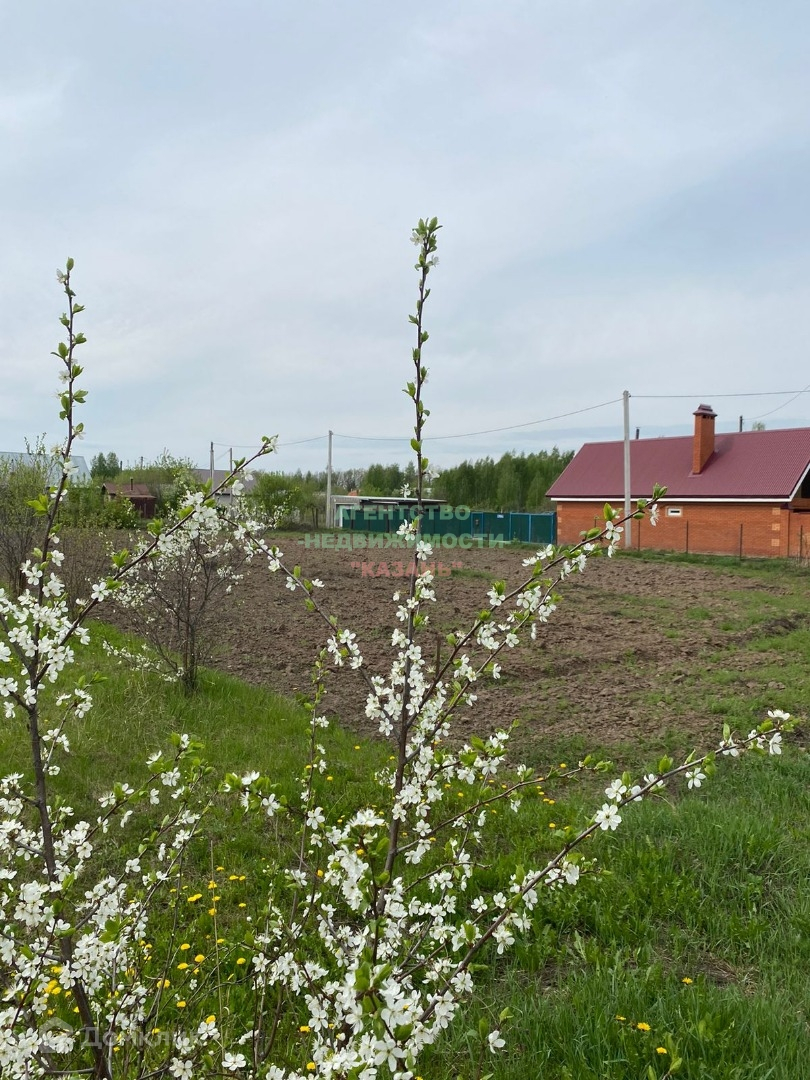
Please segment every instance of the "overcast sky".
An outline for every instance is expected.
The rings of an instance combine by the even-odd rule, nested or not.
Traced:
[[[55,348],[63,304],[54,271],[71,254],[84,332],[86,457],[112,449],[127,462],[169,451],[207,465],[211,439],[221,466],[231,446],[249,448],[265,433],[281,436],[275,468],[324,468],[327,429],[335,430],[335,467],[406,459],[412,419],[402,387],[408,378],[416,284],[409,230],[420,216],[435,214],[444,225],[426,313],[429,435],[454,435],[560,417],[535,426],[428,444],[436,463],[621,436],[621,392],[631,391],[631,424],[645,435],[687,433],[698,403],[714,405],[720,430],[736,430],[739,415],[775,426],[810,425],[810,396],[721,397],[801,390],[810,380],[806,355],[810,326],[810,66],[807,62],[810,7],[805,0],[471,0],[382,3],[363,0],[74,0],[0,0],[0,450],[21,449],[25,437],[58,437]],[[345,436],[401,437],[403,441],[363,441]]]

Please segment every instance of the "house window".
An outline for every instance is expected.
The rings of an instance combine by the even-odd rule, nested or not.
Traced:
[[[666,513],[668,517],[682,517],[682,507],[666,507]]]

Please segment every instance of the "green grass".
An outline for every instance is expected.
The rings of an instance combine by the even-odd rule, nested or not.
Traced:
[[[721,759],[717,775],[699,791],[630,807],[617,834],[597,834],[587,852],[602,870],[584,877],[577,887],[541,897],[532,937],[506,956],[487,955],[476,995],[460,1019],[419,1066],[419,1074],[439,1080],[478,1077],[478,1020],[504,1028],[508,1051],[482,1063],[496,1080],[646,1080],[663,1077],[676,1055],[684,1059],[679,1075],[694,1080],[796,1080],[805,1074],[810,1046],[810,764],[798,733],[781,759]],[[204,671],[199,693],[191,698],[156,678],[117,666],[99,648],[102,633],[120,639],[109,629],[93,626],[91,648],[82,651],[81,667],[105,673],[86,721],[70,726],[72,752],[53,787],[81,813],[117,778],[135,782],[145,774],[144,759],[176,730],[204,741],[215,776],[255,768],[273,775],[280,792],[294,798],[307,757],[307,715],[301,706],[227,676]],[[672,730],[650,734],[660,751],[677,740],[677,709],[694,706],[699,692],[704,710],[748,730],[752,710],[780,705],[793,711],[810,706],[806,672],[810,633],[803,625],[760,633],[762,625],[802,608],[801,596],[751,599],[735,630],[752,631],[731,653],[707,657],[699,691],[690,679],[662,690]],[[284,848],[272,830],[246,829],[230,809],[217,802],[205,828],[213,846],[199,845],[187,870],[187,889],[204,891],[210,865],[224,865],[221,916],[233,938],[245,931],[244,912],[257,907]],[[481,883],[495,891],[517,861],[537,866],[566,824],[582,821],[602,799],[603,780],[544,788],[554,804],[528,797],[519,815],[503,809],[490,817],[490,839]],[[332,726],[324,735],[330,772],[315,780],[333,816],[375,799],[372,772],[388,760],[388,748]],[[597,748],[581,735],[561,741],[537,740],[531,755],[534,764],[571,763]],[[0,772],[26,767],[24,730],[0,729]],[[641,764],[638,746],[601,748],[609,757]],[[200,911],[200,948],[209,949],[213,930]],[[750,673],[736,663],[756,660],[756,692],[745,685]],[[649,605],[648,618],[661,619],[661,605]],[[785,683],[786,691],[767,690],[768,680]],[[507,1006],[514,1018],[502,1024],[497,1016]],[[692,609],[691,620],[705,622],[704,609]],[[774,580],[770,565],[762,571],[766,583]]]
[[[600,836],[591,849],[606,870],[558,898],[549,898],[538,914],[535,939],[489,971],[475,1006],[434,1059],[442,1076],[469,1075],[469,1033],[482,1015],[494,1018],[505,1005],[513,1012],[511,1053],[492,1064],[498,1080],[517,1080],[527,1074],[549,1080],[585,1077],[646,1078],[651,1063],[660,1077],[675,1051],[685,1059],[680,1075],[714,1080],[801,1077],[809,1048],[810,984],[805,976],[810,962],[810,768],[804,755],[787,760],[726,762],[708,789],[671,802],[647,803],[628,811],[625,826],[614,836]],[[569,806],[557,804],[554,817],[565,822]],[[637,1023],[650,1024],[650,1033],[636,1028]]]

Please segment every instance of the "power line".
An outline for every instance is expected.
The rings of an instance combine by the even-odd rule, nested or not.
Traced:
[[[423,442],[458,439],[521,429],[534,426],[596,410],[622,401],[622,397],[595,405],[523,423],[470,432],[436,436],[425,436]],[[397,436],[379,437],[346,435],[336,432],[334,436],[355,441],[394,442],[409,441],[410,436]]]
[[[312,437],[305,439],[298,440],[290,442],[279,440],[279,446],[286,447],[293,446],[311,442],[322,441],[328,438],[324,435]]]
[[[655,395],[631,394],[631,398],[649,400],[688,399],[694,400],[712,398],[733,398],[779,396],[794,395],[794,398],[807,391],[810,387],[806,387],[802,390],[778,392],[774,391],[764,392],[722,393],[717,394],[704,392],[696,394],[661,394]]]
[[[727,393],[709,393],[705,392],[685,394],[631,394],[631,398],[638,400],[675,400],[726,399],[760,397],[788,396],[789,400],[776,408],[751,419],[758,419],[772,414],[786,407],[804,393],[810,391],[810,384],[801,390]],[[598,410],[622,402],[620,397],[593,405],[526,422],[475,431],[424,437],[423,442],[454,440],[525,429]],[[333,437],[351,441],[401,443],[410,441],[411,435],[389,436],[361,436],[335,432]],[[319,435],[287,442],[279,439],[279,449],[327,440],[327,435]],[[257,444],[242,444],[214,443],[218,447],[254,450]]]
[[[790,399],[779,406],[755,417],[751,418],[753,420],[757,420],[772,415],[772,414],[781,410],[789,405],[810,388],[810,384],[803,389],[794,394]]]
[[[244,444],[214,442],[214,446],[230,449],[239,449],[256,450],[260,443]],[[324,440],[328,437],[325,434],[304,439],[288,442],[279,440],[279,446],[291,446]]]

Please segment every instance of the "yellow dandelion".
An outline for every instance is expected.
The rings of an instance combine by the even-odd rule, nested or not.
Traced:
[[[186,1007],[186,1003],[187,1004],[185,1000],[180,1000],[176,1002],[176,1007],[181,1009]]]
[[[194,958],[195,963],[199,963],[203,962],[205,958],[204,954],[198,953]]]
[[[246,958],[242,957],[239,957],[236,961],[237,966],[238,965],[244,965],[246,962]]]
[[[626,1017],[622,1015],[617,1014],[615,1018],[618,1021],[625,1021]]]
[[[191,947],[189,943],[182,943],[179,947],[181,951],[183,951],[187,950]]]
[[[299,1031],[302,1033],[308,1033],[312,1030],[311,1029],[309,1025],[304,1024],[299,1027]]]
[[[651,1028],[649,1024],[645,1022],[640,1022],[635,1025],[638,1030],[645,1032],[650,1032]]]
[[[207,887],[210,891],[217,888],[216,882],[212,880],[210,880]]]
[[[211,1025],[209,1024],[214,1024],[216,1021],[216,1016],[215,1014],[211,1014],[205,1019],[205,1023]]]
[[[202,895],[201,893],[197,893],[189,896],[186,900],[190,903],[193,903],[201,899]]]
[[[565,763],[560,763],[559,767],[562,769],[563,769],[567,768],[567,764]]]
[[[170,980],[166,979],[165,979],[161,981],[159,979],[158,984],[159,987],[167,988],[171,986]]]
[[[225,867],[220,865],[216,867],[216,871],[219,872],[224,871]]]
[[[314,1061],[311,1061],[307,1063],[306,1068],[308,1071],[313,1071],[316,1069],[316,1065]]]
[[[656,1048],[656,1052],[661,1055],[665,1055],[668,1053],[667,1049],[661,1046],[660,1046]]]
[[[189,965],[189,964],[185,962],[181,962],[181,963],[177,965],[177,969],[180,970],[184,970],[188,969]]]
[[[316,871],[317,876],[322,878],[324,876],[324,872],[321,868]]]
[[[239,880],[238,879],[238,875],[234,874],[229,875],[229,876],[228,880],[233,881]]]
[[[689,977],[685,977],[681,980],[683,984],[690,985],[693,983],[693,979]]]
[[[216,908],[212,907],[212,908],[208,909],[208,914],[213,917],[216,913]]]
[[[238,906],[241,910],[242,909],[246,908],[246,904],[243,902],[241,904],[240,902]]]

